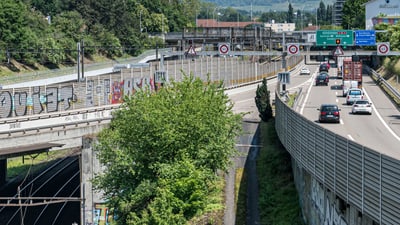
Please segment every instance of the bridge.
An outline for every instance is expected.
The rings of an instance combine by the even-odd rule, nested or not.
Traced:
[[[2,90],[1,97],[8,96],[15,97],[26,96],[35,97],[40,100],[40,96],[61,96],[50,104],[43,105],[37,102],[36,104],[20,105],[10,115],[6,113],[11,107],[11,102],[3,101],[3,106],[0,112],[1,118],[0,132],[2,143],[2,150],[9,149],[13,146],[20,146],[9,154],[3,154],[3,158],[18,154],[25,154],[27,141],[32,144],[32,150],[39,151],[46,151],[56,147],[70,147],[71,140],[75,139],[78,146],[82,146],[82,135],[96,133],[111,120],[110,112],[118,108],[122,94],[130,94],[129,90],[133,90],[147,84],[154,89],[150,82],[154,72],[160,68],[159,62],[155,62],[149,69],[135,69],[123,70],[118,73],[99,74],[86,77],[85,83],[73,81],[54,84],[40,84],[33,86],[15,85],[11,88]],[[394,169],[386,171],[387,167],[381,167],[380,173],[386,175],[379,178],[379,185],[370,187],[371,177],[361,174],[360,181],[355,181],[359,192],[341,192],[338,188],[347,188],[338,179],[344,179],[340,174],[326,170],[322,173],[316,173],[311,168],[332,166],[328,158],[323,158],[320,164],[303,157],[314,153],[306,152],[306,148],[297,149],[301,144],[295,144],[297,139],[293,136],[286,136],[295,132],[304,135],[304,124],[313,127],[309,129],[318,129],[310,122],[305,122],[302,117],[289,109],[278,100],[278,115],[290,115],[290,128],[285,117],[278,117],[278,131],[281,141],[296,160],[299,166],[306,168],[306,172],[312,174],[317,182],[321,183],[345,202],[354,205],[355,209],[383,225],[400,220],[397,216],[399,194],[395,191],[399,185],[391,180],[399,180],[400,161],[391,158],[388,162]],[[163,67],[167,73],[168,77],[179,81],[180,77],[178,72],[181,68],[185,71],[192,71],[196,77],[209,73],[212,80],[223,80],[227,87],[238,87],[246,84],[257,83],[264,77],[272,77],[284,69],[281,62],[272,62],[265,64],[254,61],[244,61],[239,58],[231,57],[198,57],[200,58],[182,60],[179,64],[165,61]],[[337,162],[345,156],[341,153],[349,151],[347,146],[352,145],[364,149],[366,148],[346,139],[345,144],[336,146],[333,150]],[[287,64],[289,71],[304,58],[300,55],[287,57]],[[382,203],[363,205],[373,200],[368,199],[370,191],[377,193],[385,193],[385,195],[370,196]],[[370,149],[368,155],[379,155],[377,162],[389,159]],[[361,170],[370,172],[367,161],[356,161],[357,165],[365,165]],[[302,121],[302,125],[292,130],[292,125],[296,125],[297,121]],[[331,139],[327,136],[323,136],[321,140],[327,143]],[[339,172],[340,164],[334,164],[333,168]],[[34,148],[33,146],[44,144],[42,148]],[[379,167],[379,165],[373,164],[371,168]],[[345,175],[348,183],[349,173]],[[346,158],[342,159],[346,162],[351,162]],[[387,201],[390,206],[382,204]],[[343,196],[351,193],[351,197]],[[390,189],[391,193],[383,192]],[[311,162],[315,164],[305,164]]]

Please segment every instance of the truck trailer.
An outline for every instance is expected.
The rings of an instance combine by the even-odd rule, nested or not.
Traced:
[[[362,88],[362,62],[358,61],[354,61],[353,62],[351,58],[346,58],[343,60],[342,73],[342,84],[343,96],[347,95],[347,90],[350,88],[354,88],[354,87],[357,83],[357,88]]]

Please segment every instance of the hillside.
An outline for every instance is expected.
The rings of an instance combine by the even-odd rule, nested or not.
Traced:
[[[289,1],[285,0],[230,0],[203,0],[206,2],[210,2],[222,7],[230,7],[247,11],[251,11],[251,7],[253,12],[262,12],[275,11],[273,10],[280,11],[287,11],[288,9],[289,2],[291,3],[293,8],[302,10],[307,11],[311,11],[316,9],[320,5],[321,0],[293,0]],[[325,0],[322,2],[326,5],[333,5],[336,0]]]

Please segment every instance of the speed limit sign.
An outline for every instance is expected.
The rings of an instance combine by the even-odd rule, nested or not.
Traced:
[[[219,54],[224,55],[228,54],[230,49],[230,44],[228,43],[221,43],[218,45],[219,53]]]
[[[390,43],[388,42],[384,42],[380,43],[377,43],[377,55],[387,55],[389,53],[390,49]]]
[[[299,53],[299,45],[297,44],[288,44],[287,46],[287,50],[288,54],[294,55]]]

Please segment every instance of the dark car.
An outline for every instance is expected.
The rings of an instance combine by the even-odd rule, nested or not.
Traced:
[[[319,72],[328,72],[329,70],[329,65],[325,63],[321,64],[320,63]]]
[[[323,122],[334,122],[339,123],[340,121],[340,111],[339,107],[335,104],[323,104],[316,110],[319,110],[319,115],[318,119],[320,123]]]
[[[320,73],[316,76],[315,80],[315,84],[316,86],[320,85],[324,85],[327,86],[329,82],[329,75],[326,73]]]

